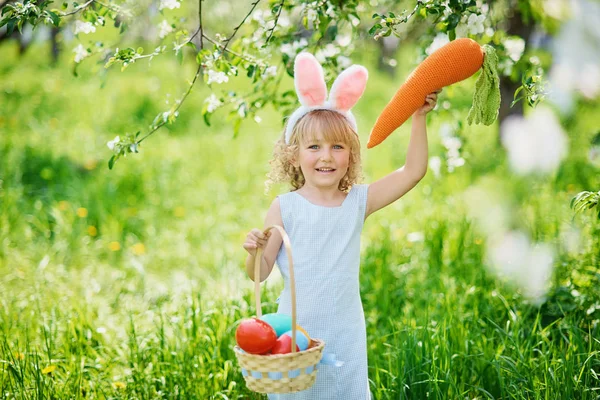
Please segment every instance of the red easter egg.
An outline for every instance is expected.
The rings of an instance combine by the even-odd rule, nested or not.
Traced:
[[[245,351],[252,354],[262,354],[268,352],[274,345],[277,339],[274,329],[266,322],[256,318],[250,318],[242,321],[236,330],[236,341],[239,347]]]
[[[284,334],[278,338],[277,339],[275,343],[275,344],[271,350],[271,354],[284,354],[291,353],[292,345],[292,338],[289,336]],[[296,347],[296,351],[300,351],[297,344]]]

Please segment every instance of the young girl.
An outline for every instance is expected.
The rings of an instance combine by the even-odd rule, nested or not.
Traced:
[[[292,191],[275,198],[266,215],[265,226],[278,225],[283,226],[290,238],[294,256],[298,324],[312,336],[325,341],[324,353],[333,354],[343,365],[319,365],[315,384],[305,391],[282,395],[269,395],[269,399],[320,400],[324,399],[357,400],[370,399],[368,376],[366,328],[359,287],[360,236],[364,221],[369,215],[394,202],[414,187],[426,173],[428,156],[425,115],[435,107],[438,92],[429,94],[424,100],[424,105],[413,114],[411,135],[405,166],[369,185],[357,185],[361,173],[359,140],[355,121],[349,109],[359,100],[366,84],[367,72],[363,67],[355,65],[342,72],[333,84],[328,102],[321,66],[309,53],[301,53],[295,60],[295,86],[302,105],[289,119],[283,137],[276,143],[270,181],[288,181],[293,187]],[[248,233],[243,246],[249,254],[246,261],[247,274],[253,279],[256,248],[264,248],[260,274],[261,282],[268,277],[276,260],[284,280],[284,289],[280,297],[278,312],[291,314],[288,261],[280,234],[273,230],[267,235],[255,228]]]

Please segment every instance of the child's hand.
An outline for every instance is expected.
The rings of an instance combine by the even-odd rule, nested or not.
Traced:
[[[419,115],[423,116],[430,112],[436,106],[437,102],[437,96],[442,90],[443,89],[439,89],[434,92],[427,95],[425,99],[425,104],[421,107],[415,112],[415,115]]]
[[[265,234],[260,229],[254,228],[247,234],[246,239],[243,245],[244,248],[250,255],[255,256],[256,252],[256,249],[260,248],[264,249],[271,234],[271,230]]]

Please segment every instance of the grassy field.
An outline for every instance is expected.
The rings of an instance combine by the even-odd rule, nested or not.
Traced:
[[[78,79],[72,76],[66,59],[54,68],[47,63],[47,48],[33,48],[21,59],[13,43],[0,48],[0,397],[10,399],[259,399],[246,389],[232,350],[236,321],[254,315],[252,286],[243,269],[244,251],[240,245],[249,228],[261,226],[265,210],[284,185],[264,194],[264,181],[271,149],[281,129],[279,114],[265,110],[261,125],[247,121],[236,139],[223,117],[214,116],[212,128],[206,128],[199,113],[208,90],[199,84],[182,109],[180,119],[145,142],[140,154],[120,160],[112,172],[106,167],[110,152],[105,144],[116,135],[146,127],[163,107],[168,93],[173,99],[186,89],[185,77],[192,77],[195,66],[157,59],[149,69],[144,62],[98,79],[95,66],[83,64]],[[599,399],[600,391],[600,223],[591,213],[574,216],[568,202],[578,191],[600,189],[600,172],[585,161],[590,138],[596,131],[600,103],[582,103],[576,115],[562,120],[570,139],[570,155],[554,176],[525,178],[511,174],[494,128],[465,127],[465,166],[436,178],[431,172],[407,197],[367,219],[363,235],[361,290],[367,319],[370,387],[376,399]],[[507,227],[524,231],[535,241],[551,244],[556,252],[551,288],[541,306],[530,303],[518,288],[490,272],[488,254],[492,239],[486,229],[497,204],[473,204],[473,190],[485,190],[508,210]],[[409,129],[406,125],[383,145],[363,153],[366,183],[403,165]],[[374,120],[399,83],[372,72],[366,95],[356,108],[363,145]],[[429,118],[430,155],[443,155],[438,132],[443,122],[452,120],[449,112],[437,112]],[[444,92],[464,119],[472,80]],[[275,273],[264,286],[265,312],[272,311],[282,283]],[[478,206],[484,217],[472,214]]]

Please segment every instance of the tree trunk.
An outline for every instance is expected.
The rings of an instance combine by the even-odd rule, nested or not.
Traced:
[[[57,64],[60,52],[60,48],[58,44],[57,37],[60,30],[58,27],[52,26],[50,30],[51,50],[51,61],[52,65],[56,65]]]
[[[513,82],[509,77],[501,76],[500,80],[501,102],[498,119],[500,124],[510,115],[523,115],[523,101],[519,101],[511,109],[510,105],[513,100],[515,91],[521,86],[521,81]],[[508,35],[515,35],[521,37],[525,42],[525,52],[527,51],[534,28],[534,25],[529,21],[525,22],[523,16],[519,9],[515,6],[509,11],[513,13],[509,17],[507,23],[508,25],[506,31]]]

